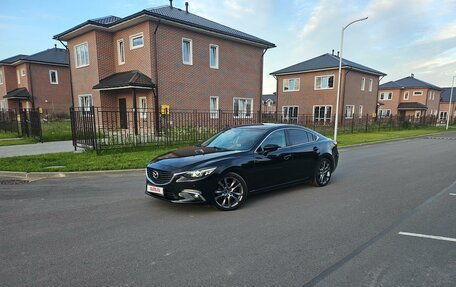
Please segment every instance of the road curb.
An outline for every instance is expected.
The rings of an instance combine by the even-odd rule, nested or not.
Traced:
[[[17,178],[34,181],[35,180],[55,178],[67,178],[90,177],[95,177],[104,176],[109,177],[120,176],[143,175],[145,169],[128,169],[126,170],[115,170],[93,171],[67,172],[26,172],[4,171],[0,171],[0,177],[8,177]]]

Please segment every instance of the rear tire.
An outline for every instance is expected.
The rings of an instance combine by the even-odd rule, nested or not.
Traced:
[[[332,162],[327,158],[323,157],[318,159],[315,170],[313,180],[313,185],[318,187],[322,187],[328,184],[331,178],[332,172]]]
[[[241,176],[236,173],[232,172],[228,172],[221,177],[217,184],[216,191],[215,189],[214,194],[213,205],[220,210],[225,211],[235,210],[241,206],[245,201],[247,197],[247,186],[244,180]]]

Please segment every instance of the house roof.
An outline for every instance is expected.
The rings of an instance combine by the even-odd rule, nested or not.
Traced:
[[[277,95],[275,94],[263,94],[261,98],[263,102],[267,102],[266,101],[270,100],[273,102],[271,103],[276,103],[277,99]]]
[[[68,54],[66,49],[55,48],[51,48],[44,51],[39,52],[30,56],[24,55],[19,55],[5,59],[0,61],[0,66],[1,64],[8,65],[16,65],[25,62],[30,62],[47,64],[64,65],[68,65]]]
[[[90,26],[94,28],[98,27],[110,31],[108,30],[116,31],[118,26],[136,18],[143,16],[148,16],[152,18],[186,26],[189,27],[219,34],[220,35],[232,37],[250,42],[262,46],[270,48],[275,47],[275,44],[240,31],[234,29],[182,10],[178,8],[169,6],[165,6],[155,8],[145,9],[141,11],[123,18],[114,16],[110,16],[89,20],[74,27],[66,31],[54,36],[54,39],[68,40],[77,35],[77,30]],[[69,34],[74,32],[76,33],[74,36],[68,37]]]
[[[101,80],[97,85],[93,86],[93,89],[98,90],[110,90],[131,88],[144,89],[151,89],[155,87],[155,85],[150,78],[137,70],[122,72],[113,74]]]
[[[442,89],[434,85],[418,79],[413,76],[409,76],[396,81],[391,81],[386,83],[379,86],[379,89],[398,88],[429,88],[437,90],[441,90]]]
[[[441,95],[441,102],[445,102],[448,103],[450,102],[451,92],[451,87],[445,87],[447,88],[442,88]],[[451,99],[452,103],[456,103],[456,87],[454,87],[453,90],[452,101]]]
[[[400,103],[398,106],[398,110],[427,110],[427,106],[423,104],[415,102],[409,102],[405,103]]]
[[[320,56],[311,59],[288,67],[271,73],[271,75],[291,74],[319,70],[331,69],[338,68],[340,59],[338,56],[327,53]],[[354,62],[346,59],[342,58],[342,68],[346,68],[358,70],[366,73],[381,76],[387,75],[384,73]]]
[[[27,89],[25,88],[18,88],[9,92],[5,95],[3,97],[4,99],[8,99],[12,100],[13,99],[26,100],[30,100],[31,97]]]

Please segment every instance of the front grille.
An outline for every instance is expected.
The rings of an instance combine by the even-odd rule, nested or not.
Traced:
[[[172,178],[173,175],[172,172],[155,169],[151,168],[147,168],[147,171],[148,177],[153,183],[158,184],[166,184],[170,182]]]

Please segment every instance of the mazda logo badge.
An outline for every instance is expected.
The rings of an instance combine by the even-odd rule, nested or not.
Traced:
[[[158,171],[154,170],[152,173],[152,175],[154,179],[158,179],[159,178],[159,174]]]

